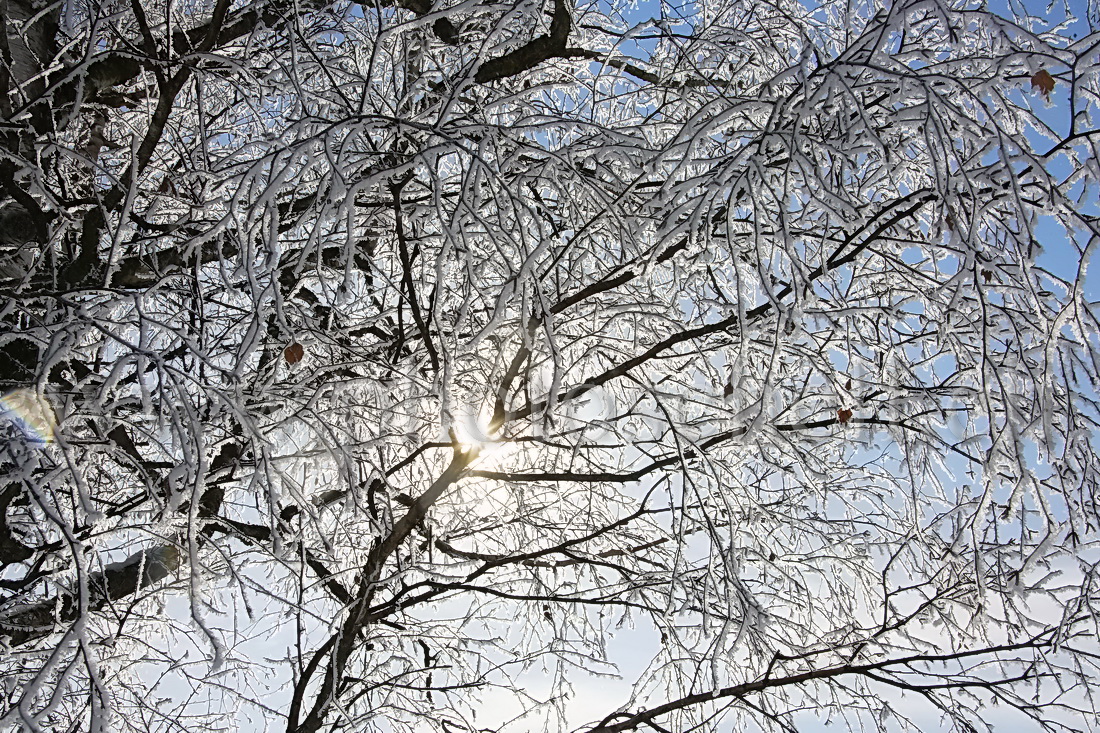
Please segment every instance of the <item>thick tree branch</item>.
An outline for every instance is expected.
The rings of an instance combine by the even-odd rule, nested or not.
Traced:
[[[554,58],[564,57],[572,21],[571,10],[567,0],[553,0],[554,6],[549,34],[538,36],[519,47],[499,57],[483,62],[478,68],[474,77],[475,81],[482,84],[514,76],[531,69],[545,61]]]

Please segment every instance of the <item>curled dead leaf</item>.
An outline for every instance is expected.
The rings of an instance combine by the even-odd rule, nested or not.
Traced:
[[[298,363],[304,356],[304,348],[299,342],[294,342],[284,349],[284,357],[287,363],[292,365]]]
[[[838,421],[842,424],[847,424],[851,418],[853,414],[852,410],[845,408],[841,408],[837,410]]]

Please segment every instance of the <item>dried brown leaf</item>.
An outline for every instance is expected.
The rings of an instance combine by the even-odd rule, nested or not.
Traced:
[[[287,363],[292,365],[298,363],[304,356],[304,347],[299,343],[295,342],[284,349],[284,357]]]
[[[1033,91],[1039,91],[1049,100],[1050,93],[1055,89],[1056,82],[1049,72],[1044,69],[1039,69],[1031,78],[1031,82]]]

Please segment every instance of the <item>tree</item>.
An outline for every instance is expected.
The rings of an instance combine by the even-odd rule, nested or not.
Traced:
[[[638,9],[618,0],[473,3],[419,0],[57,4],[4,0],[0,76],[0,387],[7,393],[0,489],[0,672],[6,730],[533,730],[796,729],[806,712],[842,727],[897,730],[931,719],[960,730],[984,729],[1001,713],[1057,731],[1094,726],[1098,607],[1097,323],[1085,270],[1099,235],[1096,203],[1100,37],[1075,16],[1058,26],[1015,4],[1002,15],[972,0],[826,3],[711,1]],[[585,672],[609,673],[607,639],[623,626],[652,641],[629,702],[586,724],[566,704]],[[527,687],[545,672],[549,692]]]

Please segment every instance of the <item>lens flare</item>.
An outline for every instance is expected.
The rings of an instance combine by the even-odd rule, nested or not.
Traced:
[[[451,425],[451,433],[452,439],[458,442],[464,450],[479,450],[494,441],[494,436],[488,426],[488,420],[482,416],[472,412],[463,412],[456,416]]]
[[[9,420],[21,429],[30,442],[41,444],[53,443],[56,419],[52,406],[45,397],[30,389],[23,388],[12,391],[0,398],[0,417]]]

